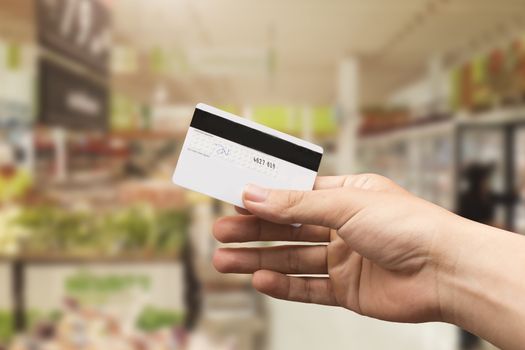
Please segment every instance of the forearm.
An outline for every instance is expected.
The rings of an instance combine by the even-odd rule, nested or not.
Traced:
[[[498,346],[507,349],[521,349],[525,343],[525,237],[466,220],[456,218],[455,223],[447,238],[447,259],[450,263],[444,264],[440,270],[440,295],[442,299],[442,310],[444,319],[480,336]]]

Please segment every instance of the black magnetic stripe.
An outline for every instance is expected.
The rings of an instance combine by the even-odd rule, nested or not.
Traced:
[[[317,172],[322,158],[322,154],[296,144],[263,132],[235,122],[200,109],[196,109],[190,125],[192,127],[256,150],[261,152]]]

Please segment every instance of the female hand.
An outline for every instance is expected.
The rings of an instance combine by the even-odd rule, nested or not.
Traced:
[[[244,204],[251,215],[220,218],[214,226],[214,236],[224,243],[264,241],[312,242],[316,245],[286,245],[262,248],[219,249],[214,256],[214,264],[221,273],[254,273],[253,284],[258,290],[273,297],[295,301],[340,306],[361,314],[385,320],[404,322],[443,321],[443,292],[440,288],[440,271],[449,265],[443,261],[454,261],[445,245],[445,232],[442,228],[457,217],[443,209],[413,196],[382,176],[366,175],[318,178],[313,192],[268,190],[248,185],[244,194]],[[302,227],[292,227],[291,223],[303,223]]]

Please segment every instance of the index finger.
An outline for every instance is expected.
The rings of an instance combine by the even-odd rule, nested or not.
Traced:
[[[274,222],[284,224],[298,223],[316,225],[338,229],[349,219],[355,215],[370,199],[363,195],[362,191],[351,187],[311,191],[297,191],[275,190],[260,188],[253,185],[246,186],[243,199],[246,207],[251,213],[263,219]]]
[[[328,189],[343,187],[346,181],[350,175],[345,175],[343,176],[318,176],[315,181],[313,189],[315,190]]]

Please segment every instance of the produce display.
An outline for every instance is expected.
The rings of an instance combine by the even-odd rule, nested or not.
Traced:
[[[32,180],[30,175],[28,172],[21,169],[15,169],[9,170],[3,169],[0,172],[0,203],[4,203],[15,200],[19,198],[24,196],[30,189],[32,185]]]
[[[375,106],[371,106],[363,109],[361,113],[362,118],[360,128],[360,133],[365,134],[389,130],[407,125],[411,122],[411,117],[409,111],[405,108],[399,107]]]
[[[13,340],[15,336],[15,333],[13,327],[14,322],[13,317],[11,312],[6,310],[0,310],[0,344],[6,344]],[[42,320],[47,320],[53,322],[59,319],[60,315],[60,311],[47,312],[47,313],[31,309],[25,312],[25,317],[28,324],[29,328],[33,328]]]
[[[7,349],[14,350],[74,350],[78,349],[101,350],[150,350],[173,350],[183,348],[187,338],[186,331],[180,327],[182,315],[174,313],[160,312],[154,309],[147,309],[140,316],[136,327],[130,329],[111,315],[102,311],[93,308],[82,306],[73,300],[67,300],[62,311],[52,319],[36,322],[29,333],[14,338],[11,346]]]
[[[9,255],[19,254],[32,255],[44,255],[48,256],[59,255],[105,257],[131,256],[146,257],[169,257],[177,256],[185,242],[187,233],[188,217],[186,212],[178,210],[157,210],[145,205],[112,211],[107,213],[96,213],[89,211],[74,211],[61,208],[46,206],[4,209],[0,211],[0,225],[3,229],[0,233],[0,254]]]
[[[477,56],[454,69],[451,74],[451,104],[454,109],[463,109],[473,111],[481,110],[501,105],[521,103],[525,100],[525,37],[515,40],[505,47],[496,48],[485,54]]]
[[[183,314],[172,311],[162,309],[151,306],[148,306],[143,310],[138,319],[136,324],[137,328],[143,331],[149,332],[153,332],[158,331],[164,329],[168,327],[178,326],[182,325],[184,319]]]
[[[76,340],[70,338],[74,335],[65,335],[60,332],[74,315],[78,322],[85,324],[93,322],[99,327],[105,327],[109,321],[111,327],[115,327],[117,320],[121,323],[119,337],[126,333],[126,337],[121,342],[149,338],[158,341],[159,334],[163,334],[166,341],[170,335],[175,336],[175,329],[179,333],[183,332],[186,315],[184,311],[157,307],[146,302],[136,295],[144,295],[150,292],[152,282],[149,275],[137,273],[107,273],[96,273],[85,268],[81,268],[64,279],[64,292],[68,297],[64,300],[62,309],[53,309],[46,311],[31,309],[25,312],[28,332],[17,338],[13,328],[14,321],[12,313],[8,311],[0,311],[0,344],[17,344],[23,349],[31,343],[38,344],[37,349],[47,349],[52,343],[60,349],[76,349],[81,344],[72,344]],[[83,335],[86,343],[94,343],[111,341],[107,329],[101,333],[98,328]],[[129,349],[135,349],[131,343]]]

